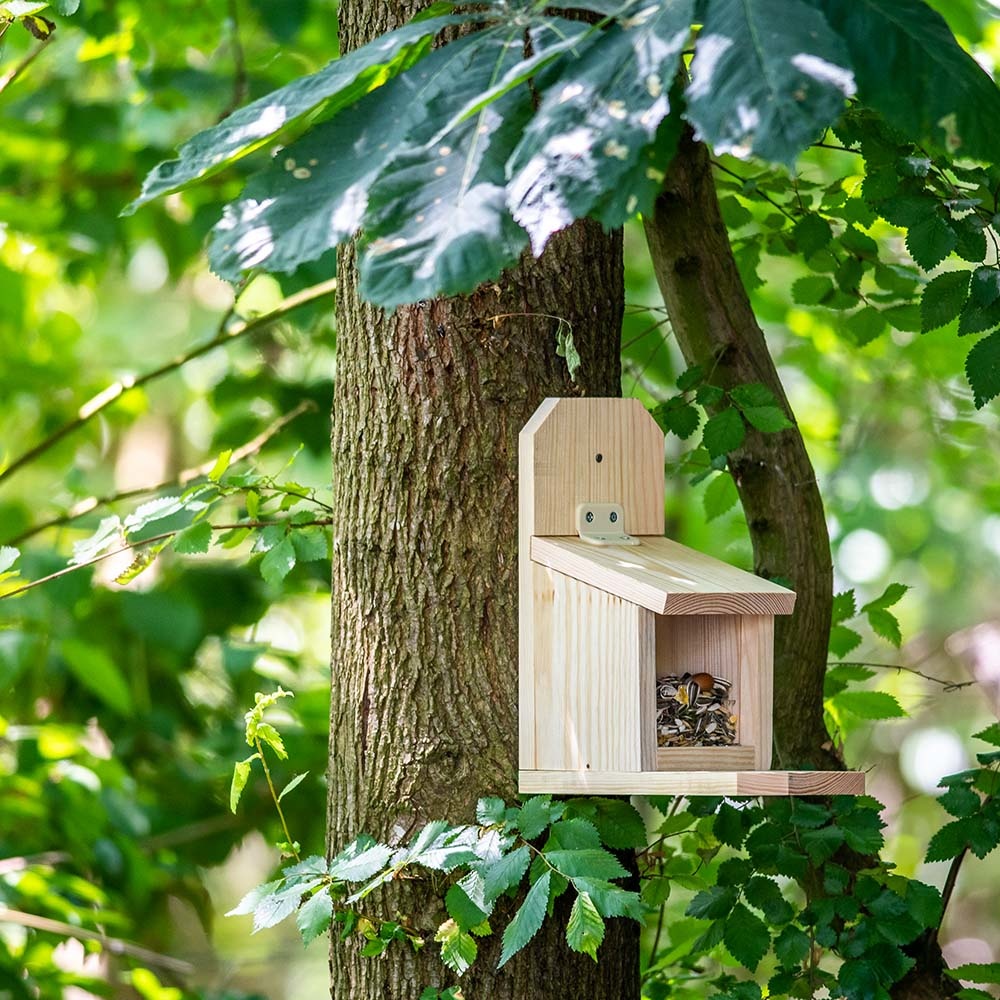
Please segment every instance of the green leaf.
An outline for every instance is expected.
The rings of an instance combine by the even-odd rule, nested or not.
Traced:
[[[885,995],[881,990],[878,977],[870,962],[859,960],[849,959],[843,963],[839,971],[838,980],[844,996],[849,1000],[866,1000]]]
[[[843,833],[846,844],[853,850],[864,855],[876,854],[882,847],[884,838],[881,832],[885,825],[876,809],[864,808],[858,808],[838,814],[837,825]]]
[[[996,331],[975,344],[970,351],[965,362],[966,376],[973,391],[976,408],[981,408],[1000,394],[1000,331]]]
[[[478,947],[473,937],[462,929],[452,918],[441,924],[436,933],[434,940],[441,944],[441,956],[442,962],[460,976],[468,969],[475,960],[478,952]]]
[[[592,819],[604,844],[613,849],[625,850],[643,848],[647,845],[647,836],[645,824],[641,815],[629,802],[605,798],[592,799],[596,806],[596,811]]]
[[[981,308],[989,307],[1000,298],[1000,268],[984,265],[972,272],[969,298],[972,304]]]
[[[581,358],[574,342],[571,323],[560,318],[557,325],[556,338],[556,354],[566,360],[567,368],[571,381],[576,382],[576,375],[582,363]]]
[[[721,886],[741,886],[752,878],[754,868],[751,862],[745,858],[729,858],[719,866],[716,877],[716,885]]]
[[[882,335],[889,324],[882,310],[869,306],[865,306],[847,317],[845,326],[856,346],[863,347],[870,343]]]
[[[461,15],[449,15],[413,22],[386,34],[334,61],[316,73],[302,77],[234,112],[218,125],[200,132],[181,147],[178,159],[161,163],[145,179],[140,196],[124,210],[128,215],[146,202],[222,170],[241,157],[294,131],[315,108],[322,107],[327,117],[357,102],[363,95],[418,56],[441,29],[470,19]]]
[[[605,881],[581,877],[573,880],[573,884],[579,893],[587,893],[602,916],[609,917],[625,916],[640,922],[644,921],[647,911],[639,894]]]
[[[546,844],[546,849],[572,849],[599,848],[601,844],[601,837],[594,823],[581,817],[573,817],[558,822],[552,825],[549,838]]]
[[[652,410],[651,414],[664,433],[672,432],[682,439],[686,439],[697,430],[700,424],[700,415],[697,409],[685,401],[684,397],[679,395],[658,405]]]
[[[872,609],[885,609],[893,606],[900,601],[910,588],[909,586],[898,583],[890,583],[880,596],[867,603],[861,608],[861,612],[865,613]]]
[[[894,696],[883,692],[859,691],[847,691],[836,696],[836,703],[838,707],[861,718],[875,720],[906,717],[907,713],[903,710]]]
[[[981,798],[970,788],[963,785],[954,785],[938,798],[939,804],[954,817],[963,818],[970,816],[979,811],[981,804]]]
[[[597,949],[603,940],[605,931],[604,922],[593,901],[587,892],[580,892],[574,902],[567,925],[566,936],[567,943],[572,950],[589,955],[596,962],[597,960]]]
[[[744,159],[751,154],[792,166],[797,155],[843,112],[846,100],[856,89],[846,48],[819,13],[801,0],[709,0],[691,69],[691,81],[687,91],[687,117],[718,154],[728,152]]]
[[[665,123],[672,104],[669,91],[690,33],[694,5],[692,0],[671,0],[648,7],[614,24],[562,60],[559,73],[545,85],[539,106],[508,162],[508,203],[515,219],[528,231],[534,253],[538,256],[553,233],[586,215],[598,219],[607,228],[617,227],[637,211],[648,212],[660,188],[680,130],[680,117],[676,113]]]
[[[742,904],[737,904],[725,921],[724,942],[727,948],[734,958],[751,971],[755,971],[761,960],[770,947],[771,940],[767,925]]]
[[[833,600],[832,615],[832,623],[835,625],[850,619],[857,614],[855,592],[852,588],[848,590],[836,594]]]
[[[524,40],[520,31],[504,36],[484,31],[458,40],[445,48],[463,56],[453,78],[426,109],[428,114],[372,184],[363,225],[360,292],[366,299],[387,308],[425,298],[469,291],[483,281],[497,277],[503,269],[516,261],[528,240],[507,209],[504,166],[519,132],[532,111],[531,94],[523,87],[509,92],[475,116],[451,125],[454,113],[460,110],[463,94],[485,91],[498,75],[520,63]]]
[[[604,849],[584,849],[582,850],[562,850],[546,851],[544,855],[549,864],[561,874],[570,879],[580,876],[601,880],[609,880],[625,877],[628,872],[615,857]]]
[[[723,455],[738,449],[743,442],[745,435],[745,427],[739,411],[731,406],[710,417],[703,430],[703,443],[712,458]]]
[[[831,858],[845,839],[843,832],[836,826],[826,826],[815,829],[807,830],[800,835],[801,843],[813,864],[817,865]]]
[[[333,910],[333,902],[329,893],[325,888],[321,888],[299,909],[296,915],[296,922],[304,945],[308,946],[313,940],[329,928],[332,920]]]
[[[968,847],[974,821],[970,818],[956,819],[942,827],[931,837],[925,858],[926,862],[949,860],[955,857]]]
[[[809,953],[811,946],[810,938],[806,933],[796,926],[790,925],[784,928],[774,941],[774,950],[780,962],[785,966],[795,966],[802,962]]]
[[[963,308],[959,318],[958,335],[963,336],[991,330],[1000,325],[1000,301],[996,301],[987,307],[981,307],[974,304],[970,301]]]
[[[218,456],[215,463],[208,474],[208,479],[212,482],[218,482],[229,467],[232,455],[232,450],[228,449],[221,452]]]
[[[124,520],[124,528],[127,533],[134,533],[151,524],[172,516],[185,508],[187,504],[183,497],[165,496],[151,500],[141,505]]]
[[[687,392],[695,388],[702,380],[704,376],[704,371],[702,365],[693,365],[689,367],[677,378],[676,383],[677,388],[683,392]]]
[[[921,302],[922,332],[927,332],[945,325],[958,318],[969,295],[970,272],[965,270],[941,273],[925,286]]]
[[[0,546],[0,574],[4,574],[11,569],[20,557],[20,553],[18,549],[10,546]]]
[[[230,811],[235,814],[243,791],[248,781],[253,760],[258,759],[260,755],[256,753],[242,761],[237,762],[234,767],[230,793]]]
[[[494,825],[503,822],[506,810],[506,803],[500,797],[486,797],[478,800],[476,810],[477,822],[484,826]]]
[[[543,923],[547,909],[551,875],[547,870],[530,889],[524,902],[504,932],[502,942],[502,950],[498,968],[504,965],[533,938]]]
[[[692,898],[685,911],[686,915],[703,919],[718,919],[726,916],[731,912],[739,897],[736,888],[716,885],[699,892]]]
[[[470,897],[461,884],[454,884],[448,890],[445,896],[445,904],[448,914],[461,930],[470,931],[474,928],[479,926],[489,917],[489,913],[476,904]]]
[[[995,723],[974,734],[972,738],[982,740],[994,746],[1000,747],[1000,723]]]
[[[895,615],[888,611],[876,608],[867,611],[867,618],[871,627],[876,634],[890,642],[896,647],[900,647],[902,639],[898,620]]]
[[[993,161],[1000,159],[1000,143],[992,123],[1000,119],[1000,93],[991,79],[959,44],[943,18],[920,0],[809,0],[824,13],[833,30],[844,39],[856,76],[859,101],[879,111],[889,123],[917,142],[928,141],[951,154]]]
[[[502,894],[519,884],[528,867],[530,859],[528,846],[523,846],[504,856],[497,861],[482,869],[482,873],[484,881],[484,897],[487,903],[491,903]]]
[[[765,433],[775,433],[793,427],[792,423],[778,406],[765,406],[763,407],[745,407],[742,411],[744,417],[756,429]]]
[[[518,827],[523,837],[528,840],[532,840],[541,835],[551,822],[551,795],[530,797],[521,808],[518,818]]]
[[[717,839],[722,843],[735,848],[741,847],[746,836],[742,812],[725,801],[720,805],[714,820],[713,831]]]
[[[133,709],[132,693],[123,673],[103,649],[76,638],[66,638],[60,645],[61,656],[69,671],[80,684],[95,695],[106,705],[120,715],[129,716]]]
[[[299,786],[304,779],[308,776],[309,772],[307,771],[293,777],[284,788],[278,797],[278,802],[282,801],[289,793]]]
[[[266,553],[260,564],[261,575],[270,585],[278,586],[296,564],[296,555],[294,545],[291,539],[287,535]]]
[[[970,963],[944,970],[949,977],[958,980],[963,980],[985,984],[1000,984],[1000,962],[992,963]]]
[[[830,223],[822,215],[811,213],[802,217],[794,226],[792,232],[800,253],[805,259],[824,248],[831,242],[833,235]]]
[[[393,856],[394,850],[387,845],[375,843],[370,837],[362,837],[355,841],[331,861],[329,871],[330,877],[338,881],[349,882],[363,882],[380,872]]]
[[[829,643],[829,650],[838,658],[844,657],[862,643],[862,636],[854,630],[842,625],[836,625],[831,628]]]
[[[207,552],[210,546],[212,537],[212,527],[208,521],[199,521],[180,532],[175,538],[172,545],[173,549],[180,554],[199,554]]]
[[[734,479],[727,471],[719,474],[709,482],[704,494],[703,501],[707,520],[711,521],[726,513],[737,504],[739,497]]]
[[[773,925],[778,925],[786,923],[791,920],[795,912],[790,903],[785,900],[777,883],[770,879],[760,876],[755,876],[748,881],[744,888],[744,897],[749,905],[762,912],[767,922]]]
[[[791,291],[793,302],[802,305],[819,305],[834,293],[834,287],[832,280],[828,277],[820,275],[799,278],[792,285]]]
[[[906,247],[914,261],[925,270],[929,271],[941,263],[955,247],[957,243],[956,234],[946,219],[937,213],[928,215],[908,228],[906,239]]]
[[[297,562],[305,562],[328,559],[330,554],[330,537],[326,528],[319,526],[309,526],[301,528],[297,528],[291,531],[290,536],[295,552]]]

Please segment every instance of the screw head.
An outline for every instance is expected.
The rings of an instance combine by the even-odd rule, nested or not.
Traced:
[[[592,511],[587,511],[585,517],[586,523],[592,523],[594,520],[594,515]]]
[[[612,524],[616,523],[618,519],[618,515],[616,511],[612,511],[609,516],[609,519]]]
[[[603,460],[603,456],[600,452],[595,455],[595,461],[600,464]]]

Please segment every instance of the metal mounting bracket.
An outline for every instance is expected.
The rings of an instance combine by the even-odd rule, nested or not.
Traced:
[[[640,544],[640,540],[627,534],[623,529],[624,523],[624,510],[622,505],[605,503],[582,503],[577,506],[577,528],[579,536],[583,541],[600,546],[621,545],[636,546]]]

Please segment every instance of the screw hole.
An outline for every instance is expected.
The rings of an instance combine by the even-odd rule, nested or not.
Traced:
[[[594,515],[592,511],[587,511],[585,517],[586,523],[593,523],[594,519]]]
[[[597,453],[595,457],[595,461],[600,464],[603,460],[603,456],[601,453]]]
[[[616,523],[618,519],[618,515],[616,511],[612,511],[609,516],[609,519],[612,524]]]

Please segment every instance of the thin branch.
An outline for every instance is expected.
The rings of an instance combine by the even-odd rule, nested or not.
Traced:
[[[859,667],[900,671],[910,673],[923,679],[941,686],[948,692],[977,684],[975,680],[960,682],[949,681],[926,674],[913,667],[898,664],[864,661],[829,661],[828,666],[838,666]]]
[[[936,941],[951,897],[955,888],[961,866],[968,852],[967,846],[953,859],[949,868],[945,883],[942,889],[942,900],[941,919],[936,927],[931,930],[931,942]]]
[[[76,503],[64,514],[28,528],[19,535],[7,540],[4,544],[17,545],[46,530],[66,525],[95,510],[121,501],[156,492],[172,486],[186,486],[195,480],[208,475],[212,470],[217,460],[213,459],[196,466],[183,470],[175,478],[158,483],[101,496],[91,496]],[[304,412],[317,409],[312,400],[305,400],[288,413],[281,416],[254,438],[232,452],[230,464],[236,463],[257,453],[275,436]]]
[[[248,78],[245,55],[240,34],[240,20],[237,0],[229,0],[228,5],[229,18],[231,26],[230,43],[234,65],[234,72],[232,98],[229,105],[223,112],[219,119],[223,119],[246,102],[249,90]]]
[[[194,967],[186,961],[152,951],[130,942],[49,918],[6,908],[0,904],[0,923],[9,923],[69,938],[97,941],[111,953],[129,955],[148,965],[156,966],[183,975],[191,975],[194,971]]]
[[[134,542],[104,553],[84,562],[65,567],[46,576],[30,582],[16,589],[0,595],[0,600],[16,597],[30,590],[76,571],[96,564],[114,556],[143,548],[174,537],[185,529],[176,529]],[[315,526],[329,526],[334,522],[331,517],[302,522],[270,521],[247,521],[239,523],[211,525],[213,531],[235,530],[241,528],[258,529],[287,524],[294,529]]]
[[[626,342],[621,345],[621,351],[626,350],[641,340],[660,327],[670,322],[669,317],[665,317],[647,327],[641,332]]]
[[[0,78],[0,95],[4,92],[17,78],[25,72],[51,41],[55,32],[54,27],[46,37],[40,40],[28,54]]]
[[[265,314],[228,325],[229,313],[224,319],[215,337],[190,351],[142,375],[125,377],[109,386],[80,407],[76,417],[59,428],[36,445],[18,457],[0,473],[0,483],[42,455],[67,436],[83,427],[98,414],[124,395],[178,369],[188,362],[235,339],[265,328],[300,307],[313,302],[333,292],[336,286],[336,279],[331,279],[289,296],[277,309]]]
[[[797,221],[795,217],[787,209],[764,192],[757,189],[753,193],[769,203],[786,217],[793,222]],[[741,175],[725,166],[716,160],[711,160],[712,165],[722,172],[740,181],[745,184],[747,179]]]

